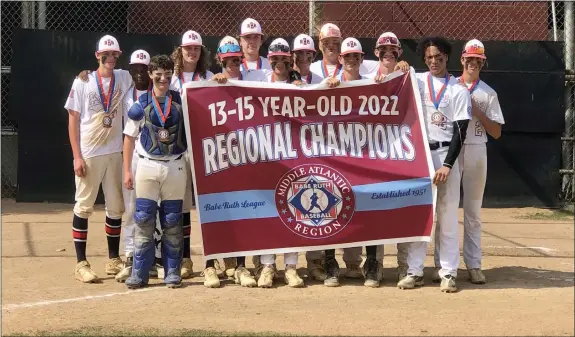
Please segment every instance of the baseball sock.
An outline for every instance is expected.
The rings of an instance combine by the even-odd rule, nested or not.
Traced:
[[[80,262],[86,260],[86,245],[88,230],[88,219],[81,218],[74,214],[73,221],[73,237],[77,258],[77,262]]]
[[[325,250],[325,256],[326,260],[329,258],[334,258],[335,260],[335,249],[331,249],[329,250]]]
[[[209,268],[210,267],[214,268],[215,264],[214,265],[215,261],[214,259],[209,259],[211,260],[207,260],[205,266],[205,268]]]
[[[105,228],[107,236],[108,249],[109,253],[109,257],[110,259],[119,257],[119,249],[120,243],[121,227],[122,219],[111,219],[106,216],[106,223]]]
[[[245,267],[245,256],[241,256],[243,257],[238,257],[236,258],[237,264],[237,268],[244,267]]]
[[[377,246],[366,246],[366,254],[367,258],[371,258],[375,259],[376,257],[377,250]]]
[[[183,213],[183,225],[184,241],[183,258],[191,258],[191,244],[190,240],[191,228],[191,219],[190,212],[186,212],[188,213]]]

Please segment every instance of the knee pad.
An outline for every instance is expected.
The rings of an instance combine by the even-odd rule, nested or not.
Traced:
[[[134,216],[134,220],[136,224],[155,223],[156,214],[157,208],[157,202],[149,199],[139,198],[136,200],[136,204]]]
[[[160,221],[162,228],[167,228],[174,227],[181,224],[182,220],[182,214],[183,200],[166,200],[161,202],[160,207]]]

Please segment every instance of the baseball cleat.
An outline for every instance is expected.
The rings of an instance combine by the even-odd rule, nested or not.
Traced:
[[[191,259],[189,258],[183,258],[181,264],[181,275],[182,279],[187,279],[192,277],[193,273],[193,263]]]
[[[436,283],[440,283],[442,279],[440,275],[439,274],[439,270],[442,268],[435,267],[432,276],[432,282]]]
[[[457,289],[455,281],[455,277],[451,275],[447,275],[447,276],[441,278],[441,283],[440,288],[442,292],[453,293],[453,292],[457,292]]]
[[[223,259],[224,263],[224,271],[227,277],[230,278],[234,278],[235,272],[237,266],[237,262],[236,258],[225,258]]]
[[[334,258],[326,258],[325,262],[326,278],[324,281],[324,285],[328,287],[338,287],[339,285],[339,275],[340,271],[338,263],[336,259]]]
[[[473,268],[475,269],[469,269],[468,272],[468,278],[471,283],[476,284],[484,284],[486,283],[486,279],[481,269],[477,268]]]
[[[258,287],[263,288],[271,288],[273,285],[273,281],[275,277],[276,273],[276,270],[274,265],[264,265],[258,280]]]
[[[364,286],[368,287],[375,288],[379,287],[379,285],[382,275],[380,264],[375,258],[367,258],[363,266],[362,273],[365,278]]]
[[[176,273],[175,273],[167,276],[164,281],[166,285],[166,287],[171,288],[179,288],[183,286],[183,284],[181,281],[181,276],[180,276]]]
[[[314,279],[320,281],[325,281],[327,277],[327,275],[325,269],[324,269],[322,264],[322,260],[314,260],[312,261],[308,261],[307,267],[310,279]]]
[[[412,289],[419,286],[423,286],[424,284],[424,280],[422,276],[417,276],[412,274],[408,274],[398,282],[397,287],[400,289]]]
[[[295,265],[287,265],[285,270],[284,277],[284,281],[289,287],[298,288],[302,287],[304,286],[304,282],[300,277],[297,272],[296,267]]]
[[[219,288],[220,286],[220,281],[215,268],[213,267],[208,267],[202,272],[202,276],[204,276],[204,286],[208,287],[209,288]]]
[[[363,278],[362,272],[358,265],[354,264],[351,264],[347,265],[346,263],[346,266],[345,277],[348,278],[356,279]]]
[[[158,275],[158,268],[164,268],[158,265],[159,264],[154,264],[150,269],[149,274],[150,278],[159,276]]]
[[[106,264],[105,269],[106,274],[111,275],[115,275],[119,273],[124,267],[124,261],[119,257],[110,259],[109,260]]]
[[[255,287],[257,286],[257,282],[255,279],[248,270],[244,267],[241,267],[236,269],[234,273],[235,283],[240,285],[244,287]]]
[[[256,270],[261,268],[262,266],[260,258],[260,256],[258,255],[252,257],[252,262]]]
[[[125,282],[127,278],[131,275],[133,261],[133,257],[128,257],[125,263],[124,262],[124,267],[117,275],[116,273],[115,280],[118,282]]]
[[[85,260],[83,261],[78,262],[75,268],[75,278],[80,281],[84,283],[94,283],[99,281],[99,279],[95,272],[92,269],[88,261]]]

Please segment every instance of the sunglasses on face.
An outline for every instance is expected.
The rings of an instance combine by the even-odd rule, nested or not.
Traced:
[[[277,45],[273,45],[268,48],[268,51],[271,53],[276,53],[280,52],[285,53],[289,53],[290,51],[289,47],[284,45],[278,44]]]
[[[230,53],[234,53],[241,52],[241,48],[239,45],[231,44],[226,44],[221,46],[217,49],[217,53],[221,54]]]

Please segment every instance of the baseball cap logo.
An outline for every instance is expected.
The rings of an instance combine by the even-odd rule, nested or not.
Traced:
[[[255,22],[251,21],[252,22],[248,22],[246,25],[247,28],[254,29],[256,28],[256,26]]]
[[[108,46],[110,46],[114,45],[114,41],[110,39],[106,39],[108,40],[104,41],[104,44]]]
[[[347,47],[352,48],[354,48],[358,45],[354,42],[356,41],[348,41],[347,46]]]
[[[301,44],[304,45],[309,45],[311,44],[309,40],[306,38],[302,38],[300,41]]]
[[[190,35],[189,33],[189,38],[193,40],[197,40],[198,38],[198,36],[196,34],[192,33]]]
[[[139,53],[138,55],[137,53],[137,58],[141,60],[145,60],[146,58],[145,54],[141,53]]]

